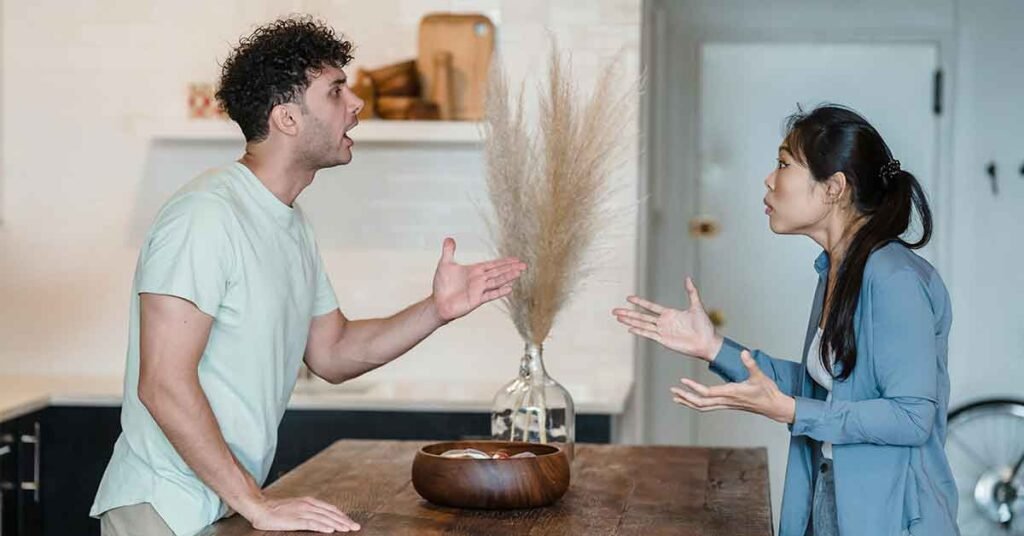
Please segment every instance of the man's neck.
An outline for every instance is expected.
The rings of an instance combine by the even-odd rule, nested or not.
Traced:
[[[315,171],[296,164],[293,160],[281,155],[268,154],[268,151],[247,146],[245,154],[238,161],[248,167],[261,183],[283,203],[291,207],[298,196],[312,181],[315,175]]]

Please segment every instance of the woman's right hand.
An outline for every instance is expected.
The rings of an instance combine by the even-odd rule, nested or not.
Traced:
[[[628,296],[627,301],[644,309],[640,311],[618,307],[612,311],[619,322],[630,328],[629,332],[655,341],[672,350],[711,362],[720,350],[724,339],[715,332],[714,327],[703,306],[696,288],[691,278],[686,277],[686,287],[691,307],[685,310],[678,310],[662,306],[635,296]]]

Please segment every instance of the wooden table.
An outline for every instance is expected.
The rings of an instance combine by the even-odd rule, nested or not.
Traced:
[[[410,480],[412,458],[422,442],[344,440],[334,444],[267,488],[266,493],[273,497],[309,495],[336,505],[362,525],[361,535],[587,535],[642,535],[759,536],[772,534],[772,526],[766,452],[764,448],[742,449],[600,445],[578,445],[572,471],[572,484],[564,497],[551,507],[521,511],[486,511],[462,510],[436,506],[423,500],[415,491]],[[207,529],[202,535],[311,534],[306,532],[270,533],[253,530],[246,520],[236,515]]]

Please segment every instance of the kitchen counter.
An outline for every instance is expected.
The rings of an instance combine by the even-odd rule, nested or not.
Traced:
[[[332,445],[267,488],[267,495],[275,498],[312,496],[336,505],[363,526],[360,535],[487,534],[574,535],[578,534],[625,535],[649,534],[756,536],[772,534],[772,526],[766,449],[752,449],[594,445],[578,444],[572,468],[572,482],[566,495],[551,507],[512,511],[463,510],[432,505],[418,496],[410,482],[412,459],[422,442],[343,440]],[[202,536],[234,536],[268,534],[253,529],[245,519],[234,515],[201,532]],[[280,535],[310,534],[306,532],[273,532]]]
[[[484,382],[460,382],[442,383],[434,381],[415,382],[377,381],[370,376],[334,386],[318,379],[299,380],[289,403],[289,409],[440,411],[471,412],[490,412],[492,399],[501,384]],[[123,378],[117,377],[0,375],[0,421],[14,419],[49,406],[118,406],[122,403]],[[600,385],[566,385],[574,399],[577,413],[618,415],[623,413],[632,388],[631,381]]]

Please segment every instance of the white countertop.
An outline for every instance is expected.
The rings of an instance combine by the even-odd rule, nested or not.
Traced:
[[[434,381],[420,382],[376,381],[369,377],[356,379],[340,385],[331,385],[318,379],[299,381],[289,403],[289,409],[484,412],[490,411],[492,398],[501,385],[488,382],[441,383]],[[0,375],[0,421],[10,420],[49,406],[119,406],[122,401],[122,378],[115,377]],[[632,388],[631,381],[617,384],[599,385],[565,385],[573,397],[577,414],[604,414],[617,415],[623,413]]]

